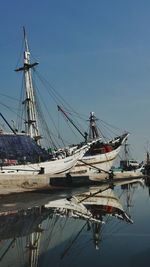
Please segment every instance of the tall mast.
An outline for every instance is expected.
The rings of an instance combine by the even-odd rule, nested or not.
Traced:
[[[27,241],[28,241],[27,245],[25,245],[27,246],[25,247],[29,249],[29,266],[31,267],[35,267],[39,266],[38,264],[39,256],[40,244],[42,232],[42,229],[40,228],[38,229],[37,230],[37,231],[33,233],[29,236]]]
[[[38,63],[36,62],[32,64],[30,62],[30,53],[29,49],[26,34],[25,29],[23,26],[24,38],[25,49],[24,54],[24,63],[23,67],[16,69],[16,71],[23,71],[24,73],[24,80],[25,86],[26,98],[23,102],[23,103],[25,107],[25,114],[26,112],[25,119],[25,124],[26,122],[25,128],[25,132],[33,138],[34,138],[37,143],[39,144],[39,140],[41,137],[39,131],[37,115],[36,108],[36,104],[34,91],[32,79],[32,73],[31,69],[37,65]]]
[[[97,129],[96,122],[97,119],[95,115],[94,116],[94,112],[91,112],[90,115],[89,120],[90,124],[89,131],[89,139],[92,140],[99,138],[99,134]]]

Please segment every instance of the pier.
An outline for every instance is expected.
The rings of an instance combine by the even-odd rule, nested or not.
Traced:
[[[136,173],[136,172],[131,174],[126,172],[119,172],[117,173],[112,174],[114,175],[110,175],[107,173],[95,173],[77,174],[73,173],[73,174],[69,173],[65,174],[59,174],[50,176],[49,174],[25,175],[12,175],[12,177],[9,173],[7,177],[6,173],[5,176],[1,175],[0,178],[0,195],[15,193],[25,192],[32,191],[51,190],[53,188],[70,188],[84,186],[96,185],[104,183],[111,183],[119,181],[144,178],[146,176]]]

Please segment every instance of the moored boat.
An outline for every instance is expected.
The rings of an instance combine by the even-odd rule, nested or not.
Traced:
[[[40,133],[39,127],[39,123],[37,114],[40,110],[37,110],[35,94],[32,78],[32,71],[38,63],[37,62],[33,63],[30,62],[30,53],[26,35],[24,28],[24,43],[25,47],[23,67],[19,67],[16,71],[23,71],[25,90],[25,98],[23,102],[25,110],[25,114],[24,123],[25,127],[24,134],[20,133],[14,129],[12,134],[0,132],[0,160],[1,164],[0,177],[4,177],[5,175],[13,177],[13,175],[25,176],[43,174],[49,174],[49,175],[67,172],[76,164],[77,160],[82,158],[88,147],[88,144],[81,144],[77,146],[74,146],[63,149],[59,149],[54,152],[56,153],[50,153],[42,148],[41,141],[42,137]],[[1,113],[2,118],[4,119],[8,126],[10,125]]]
[[[129,133],[126,132],[120,135],[116,136],[112,139],[108,141],[104,141],[102,137],[100,137],[96,123],[97,119],[93,111],[90,113],[89,122],[89,134],[85,133],[83,134],[79,129],[79,131],[85,139],[87,141],[92,142],[93,140],[93,144],[91,144],[89,149],[87,150],[82,159],[78,161],[74,168],[71,170],[72,174],[74,173],[78,173],[83,174],[87,172],[92,172],[96,170],[100,171],[109,172],[111,168],[119,153],[122,146],[127,139]],[[67,118],[74,126],[74,123],[69,118],[67,114],[63,111],[61,107],[59,107],[59,108]]]

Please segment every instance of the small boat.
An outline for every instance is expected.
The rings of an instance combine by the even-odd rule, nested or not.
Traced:
[[[99,172],[97,171],[89,173],[89,180],[97,182],[107,183],[108,182],[113,183],[117,181],[119,181],[137,179],[145,178],[146,176],[144,172],[143,165],[144,164],[139,164],[137,168],[135,168],[135,165],[132,169],[131,167],[128,169],[123,169],[119,167],[120,168],[110,168],[112,169],[108,172],[103,172],[105,171]]]
[[[141,162],[132,158],[131,155],[129,147],[129,144],[127,144],[127,139],[124,144],[124,147],[122,159],[120,161],[120,166],[117,168],[112,168],[112,173],[114,176],[115,177],[126,178],[140,178],[145,176],[144,171],[144,165],[143,161]]]

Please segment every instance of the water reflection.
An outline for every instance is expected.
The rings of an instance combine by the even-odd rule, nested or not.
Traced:
[[[143,182],[139,180],[128,184],[123,183],[113,187],[109,185],[87,188],[80,192],[73,194],[59,195],[59,197],[48,194],[37,194],[33,193],[27,194],[22,194],[11,197],[5,198],[1,201],[0,212],[0,262],[1,266],[30,266],[34,267],[39,266],[60,266],[59,262],[61,261],[61,266],[68,266],[64,260],[71,252],[79,254],[82,249],[86,249],[89,241],[96,250],[100,247],[103,237],[103,231],[107,224],[110,228],[110,234],[114,228],[121,225],[117,223],[130,224],[134,223],[131,216],[132,199],[131,194],[138,184]],[[120,194],[118,194],[116,189],[121,186]],[[121,198],[124,194],[125,198]]]
[[[125,221],[129,223],[133,223],[133,221],[132,220],[124,210],[117,196],[114,191],[110,188],[102,190],[98,188],[91,188],[90,190],[77,196],[78,200],[84,204],[91,213],[92,217],[96,219],[96,221],[91,224],[91,228],[93,233],[93,241],[95,245],[95,248],[98,249],[99,247],[100,242],[101,238],[102,225],[107,222],[108,217],[113,216],[117,218]]]
[[[148,189],[149,195],[150,197],[150,177],[146,177],[145,180],[145,185],[146,185]]]

